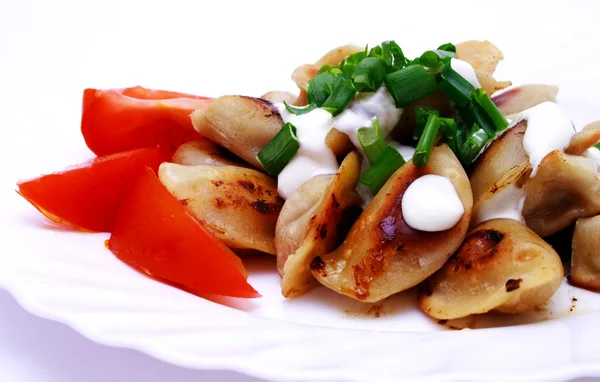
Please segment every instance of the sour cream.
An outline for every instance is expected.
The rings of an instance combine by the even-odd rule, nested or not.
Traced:
[[[290,122],[296,127],[297,136],[300,145],[299,149],[294,157],[285,167],[278,177],[278,194],[284,198],[287,198],[306,181],[316,175],[329,174],[333,174],[337,172],[338,168],[338,164],[335,156],[325,143],[326,137],[332,126],[333,120],[332,114],[322,109],[316,109],[308,113],[301,115],[295,115],[288,112],[284,105],[277,105],[282,118],[285,123]]]
[[[362,153],[362,147],[358,139],[358,130],[362,127],[371,127],[373,119],[377,119],[379,123],[384,138],[387,137],[400,120],[403,110],[396,108],[394,101],[384,85],[382,85],[376,92],[360,94],[355,100],[350,103],[349,107],[345,110],[334,120],[333,127],[337,130],[347,135],[358,150]]]
[[[430,232],[434,232],[443,231],[451,228],[459,222],[464,213],[464,207],[459,197],[455,188],[449,179],[438,175],[428,174],[417,179],[409,185],[403,196],[401,205],[403,217],[407,224],[414,229]]]
[[[455,58],[451,58],[451,68],[463,77],[477,89],[482,87],[477,78],[476,73],[473,67],[467,62]]]
[[[537,173],[538,168],[544,157],[554,150],[563,150],[568,147],[573,136],[576,132],[572,122],[564,111],[558,104],[551,102],[544,102],[520,113],[510,125],[513,126],[520,121],[527,120],[527,127],[523,140],[523,147],[525,152],[529,157],[529,161],[533,170],[530,176],[534,177]]]
[[[591,147],[582,154],[585,157],[590,159],[594,161],[598,164],[600,164],[600,151],[599,149],[595,147]]]
[[[481,202],[477,211],[473,218],[475,225],[485,221],[498,218],[504,218],[518,221],[525,223],[522,213],[525,197],[523,189],[518,187],[514,184],[511,184],[498,191],[489,199]]]

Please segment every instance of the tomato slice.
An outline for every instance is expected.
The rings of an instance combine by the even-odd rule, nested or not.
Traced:
[[[103,90],[89,89],[84,89],[81,130],[87,145],[96,155],[101,156],[134,149],[160,146],[163,153],[163,159],[170,160],[173,153],[182,143],[193,140],[202,139],[201,135],[194,130],[190,117],[193,110],[206,108],[213,99],[181,93],[133,87],[132,88]]]
[[[131,188],[146,167],[157,169],[161,162],[161,154],[159,148],[149,148],[130,151],[97,158],[62,171],[19,182],[17,192],[47,217],[58,223],[66,224],[78,229],[100,232],[110,232],[121,204]]]
[[[107,247],[120,259],[130,265],[158,279],[163,279],[193,292],[216,294],[226,296],[248,298],[261,297],[247,282],[247,273],[241,261],[223,242],[216,238],[188,213],[181,203],[163,186],[153,171],[149,167],[141,176],[120,209],[110,238],[107,242]]]

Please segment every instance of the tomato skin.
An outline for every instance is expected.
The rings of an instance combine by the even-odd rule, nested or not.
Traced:
[[[261,296],[247,281],[247,273],[241,261],[223,242],[216,238],[200,223],[193,218],[184,207],[162,184],[152,169],[146,168],[120,209],[110,238],[107,242],[107,247],[120,259],[131,266],[160,280],[164,280],[195,293],[208,293],[233,297],[250,298]]]
[[[97,158],[58,172],[18,182],[18,193],[46,216],[55,222],[68,225],[81,230],[99,232],[110,232],[113,226],[118,211],[123,200],[146,167],[157,169],[161,162],[161,151],[157,148],[144,148]]]
[[[101,90],[97,89],[85,89],[83,95],[83,105],[81,125],[81,130],[87,145],[96,155],[101,156],[139,148],[160,146],[163,153],[163,159],[170,160],[174,152],[182,143],[204,137],[195,131],[191,122],[190,115],[195,109],[205,109],[212,100],[211,98],[167,91],[147,89],[138,86],[130,88]]]

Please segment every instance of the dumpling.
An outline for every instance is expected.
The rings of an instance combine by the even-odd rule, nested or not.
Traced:
[[[416,285],[438,270],[458,247],[466,234],[471,216],[472,202],[472,194],[468,179],[461,164],[446,144],[433,149],[428,165],[424,167],[416,167],[410,161],[395,172],[366,208],[354,224],[342,245],[332,252],[315,258],[311,264],[312,273],[320,283],[337,292],[364,302],[375,302]],[[455,226],[447,230],[439,232],[426,232],[413,229],[405,221],[402,214],[402,198],[409,185],[418,178],[427,174],[435,174],[448,178],[454,187],[464,208],[464,214]]]
[[[252,169],[234,166],[186,166],[170,163],[163,163],[159,168],[158,174],[161,181],[170,192],[185,206],[188,211],[210,231],[232,249],[255,250],[275,255],[274,235],[276,223],[284,201],[278,195],[275,180],[260,172]]]
[[[580,156],[569,155],[559,151],[553,151],[544,158],[540,164],[537,175],[529,179],[523,185],[525,196],[523,208],[523,215],[528,226],[540,236],[545,237],[557,232],[575,222],[578,218],[594,216],[600,213],[600,175],[597,163],[590,159]]]
[[[172,159],[172,162],[177,164],[189,166],[199,165],[222,166],[228,165],[239,166],[243,166],[243,162],[237,162],[232,159],[227,158],[226,155],[220,147],[213,142],[207,139],[206,139],[187,142],[181,145],[175,152]]]
[[[516,114],[535,106],[544,102],[556,102],[556,97],[558,93],[559,89],[557,86],[538,84],[527,84],[506,91],[492,97],[492,100],[496,105],[503,115],[507,116],[512,119]]]
[[[222,96],[212,101],[206,109],[194,111],[191,116],[194,127],[197,131],[219,145],[235,154],[254,167],[262,169],[262,166],[256,157],[259,151],[263,148],[272,140],[283,125],[282,119],[276,107],[268,101],[256,98],[241,96]]]
[[[571,268],[569,280],[574,285],[587,289],[600,292],[600,215],[593,217],[580,219],[576,222],[572,242],[572,249]]]
[[[334,249],[341,240],[340,234],[344,234],[340,226],[350,217],[344,213],[355,207],[357,210],[362,202],[355,189],[360,173],[360,157],[356,152],[352,152],[345,159],[336,174],[315,176],[307,181],[287,199],[281,211],[276,228],[275,244],[277,252],[277,267],[282,279],[281,283],[282,293],[285,297],[296,297],[306,292],[318,284],[312,275],[309,267],[313,258],[321,256]]]
[[[564,276],[564,272],[561,260],[552,247],[522,223],[508,219],[494,219],[478,225],[469,233],[457,252],[437,273],[424,283],[419,299],[419,305],[424,312],[437,319],[453,319],[495,310],[505,313],[520,313],[535,309],[535,307],[544,303],[556,292]]]

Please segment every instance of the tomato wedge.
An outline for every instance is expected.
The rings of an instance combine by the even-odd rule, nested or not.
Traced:
[[[159,148],[149,148],[130,151],[97,158],[62,171],[19,182],[17,192],[47,217],[56,222],[69,225],[75,228],[89,231],[102,232],[110,232],[121,204],[131,188],[146,167],[157,169],[161,162],[161,154]]]
[[[141,87],[103,90],[91,89],[84,89],[81,130],[87,145],[96,155],[101,156],[134,149],[160,146],[165,160],[170,160],[173,153],[182,143],[193,140],[201,139],[202,135],[195,131],[189,116],[196,109],[203,109],[211,102],[211,98],[167,91],[146,89]]]
[[[110,238],[107,242],[107,247],[120,259],[131,266],[159,279],[165,280],[194,292],[216,294],[226,296],[248,298],[261,297],[247,282],[247,273],[240,259],[221,241],[216,238],[188,213],[181,203],[164,187],[152,170],[148,168],[143,173],[120,209]]]

